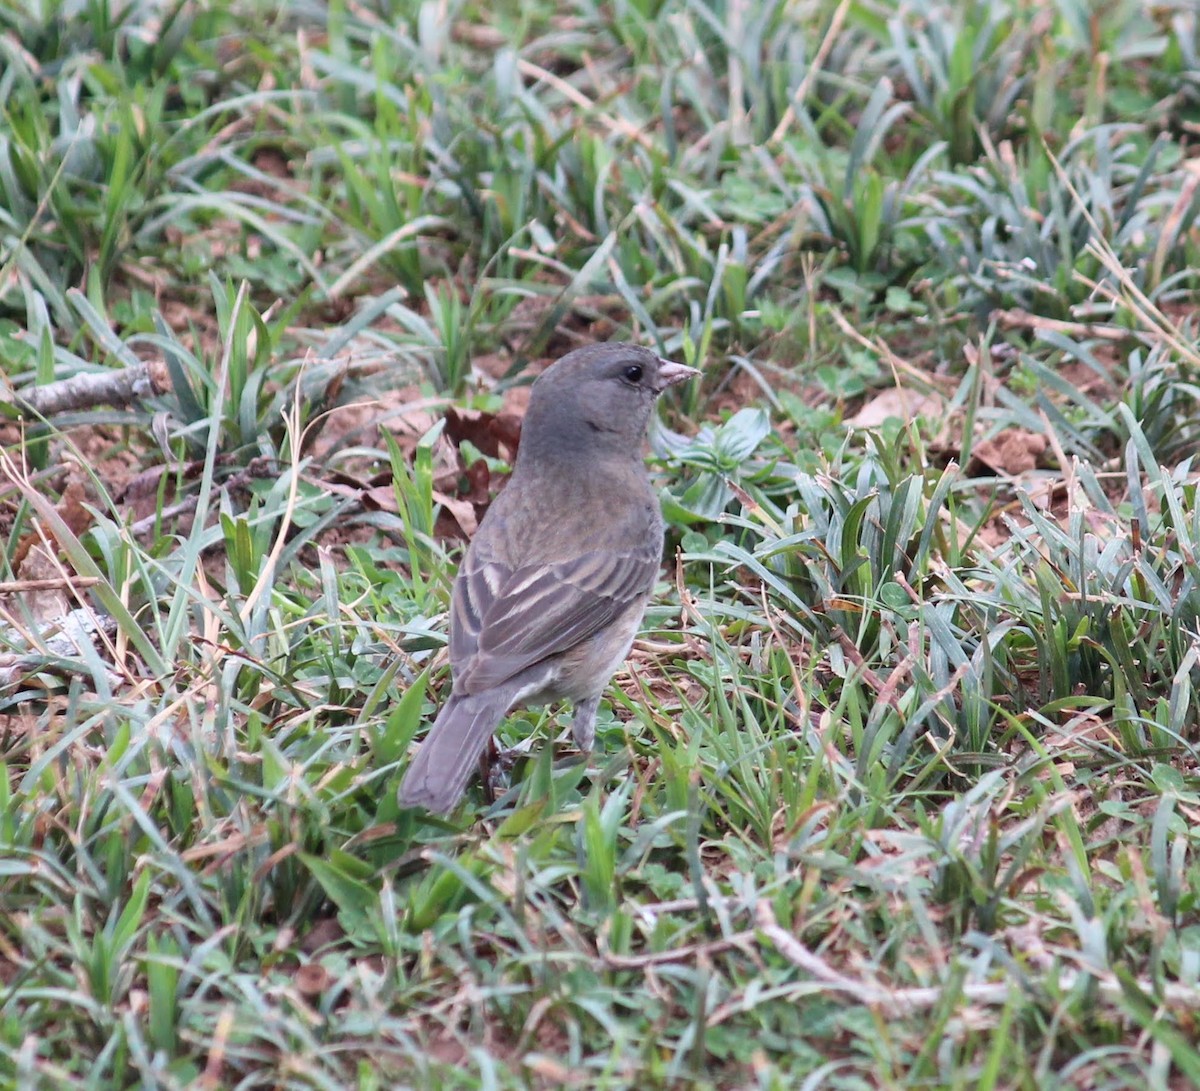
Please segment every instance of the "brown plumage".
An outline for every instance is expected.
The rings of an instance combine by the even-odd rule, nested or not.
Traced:
[[[591,749],[599,699],[611,676],[627,655],[661,563],[663,528],[658,500],[646,474],[641,447],[656,397],[669,386],[697,374],[696,370],[660,359],[650,349],[609,342],[574,350],[549,368],[533,385],[513,476],[487,512],[465,556],[453,589],[450,625],[452,693],[406,773],[399,792],[400,803],[444,813],[456,806],[494,729],[512,707],[568,699],[575,703],[573,735],[581,749]]]

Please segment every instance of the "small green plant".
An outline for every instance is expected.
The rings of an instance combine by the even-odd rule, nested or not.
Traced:
[[[893,53],[915,102],[946,147],[951,164],[968,164],[974,162],[986,145],[995,145],[1007,136],[1014,119],[1014,107],[1027,82],[1035,44],[1018,5],[975,2],[951,5],[934,1],[907,6],[903,15],[890,18],[888,27]]]

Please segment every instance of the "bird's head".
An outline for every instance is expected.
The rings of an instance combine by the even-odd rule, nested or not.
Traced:
[[[699,374],[696,369],[661,358],[650,349],[626,343],[608,342],[575,349],[550,366],[534,383],[522,431],[521,453],[537,451],[549,456],[570,450],[601,456],[613,452],[628,453],[630,457],[640,458],[641,446],[656,398],[667,388]]]

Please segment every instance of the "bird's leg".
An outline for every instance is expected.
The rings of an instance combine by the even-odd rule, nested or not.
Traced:
[[[576,702],[574,717],[572,725],[572,734],[576,744],[583,753],[587,754],[592,750],[594,741],[596,725],[596,717],[600,699],[599,695]]]
[[[502,770],[503,752],[493,735],[479,758],[480,777],[485,797],[489,805],[495,802],[496,794],[496,784],[506,770]]]
[[[493,736],[486,754],[486,767],[481,760],[481,769],[489,798],[489,802],[493,802],[508,789],[512,770],[519,759],[532,749],[533,737],[531,736],[510,747],[502,746]]]

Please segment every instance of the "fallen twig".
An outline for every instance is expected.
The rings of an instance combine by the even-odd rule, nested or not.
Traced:
[[[702,943],[687,945],[682,947],[637,955],[620,955],[610,952],[602,952],[600,956],[606,966],[615,969],[639,969],[651,965],[666,964],[689,961],[700,955],[708,956],[734,947],[743,948],[754,941],[754,933],[747,931],[728,938]]]
[[[771,942],[778,953],[826,987],[848,995],[861,1004],[877,1008],[891,1016],[906,1016],[930,1010],[945,999],[945,985],[898,988],[852,978],[835,970],[777,922],[769,900],[763,899],[757,903],[755,914],[759,931]],[[1083,972],[1094,981],[1099,995],[1114,1003],[1124,996],[1121,984],[1111,971],[1096,969],[1081,971],[1063,969],[1057,980],[1056,989],[1063,993],[1072,991]],[[1148,981],[1138,981],[1137,988],[1148,995],[1160,997],[1163,1004],[1193,1011],[1200,1010],[1200,988],[1177,983],[1152,984]],[[989,1006],[1000,1006],[1010,1001],[1016,981],[966,982],[954,987],[965,1001]],[[713,1012],[710,1023],[729,1017],[739,1010],[737,1002],[729,1002]]]
[[[9,581],[0,581],[0,595],[7,594],[71,588],[84,588],[92,586],[100,582],[99,577],[66,576],[58,577],[31,579],[17,579]]]
[[[102,405],[123,407],[165,391],[169,385],[162,364],[147,363],[115,370],[81,373],[69,378],[39,386],[29,387],[0,400],[16,408],[22,416],[49,417],[65,412]]]
[[[1037,332],[1045,331],[1059,333],[1069,337],[1089,337],[1115,341],[1124,341],[1137,336],[1136,332],[1124,327],[1108,324],[1058,320],[1018,310],[1001,310],[992,311],[991,317],[1004,329],[1031,329]]]
[[[890,1016],[901,1017],[929,1011],[945,999],[947,985],[893,988],[882,982],[865,980],[842,973],[810,949],[790,931],[778,923],[769,899],[763,898],[752,904],[756,930],[740,932],[727,938],[639,956],[600,955],[605,963],[613,968],[628,969],[689,960],[701,954],[707,955],[731,948],[745,949],[751,942],[767,940],[776,953],[813,979],[793,985],[798,994],[837,991],[866,1006],[875,1008]],[[1023,980],[968,982],[953,986],[962,998],[969,1003],[991,1007],[1001,1006],[1009,1001],[1015,988],[1031,989],[1038,981],[1031,975]],[[1146,995],[1159,998],[1165,1006],[1194,1011],[1200,1010],[1200,987],[1173,982],[1155,984],[1141,979],[1133,984]],[[1115,974],[1108,970],[1063,968],[1056,981],[1056,990],[1069,993],[1084,974],[1093,980],[1100,996],[1115,1004],[1125,993]],[[761,988],[732,999],[713,1009],[707,1020],[710,1027],[725,1020],[761,1001]],[[636,912],[652,925],[663,914],[695,911],[700,903],[692,898],[637,908]],[[725,906],[736,911],[752,908],[740,899],[726,898]]]

